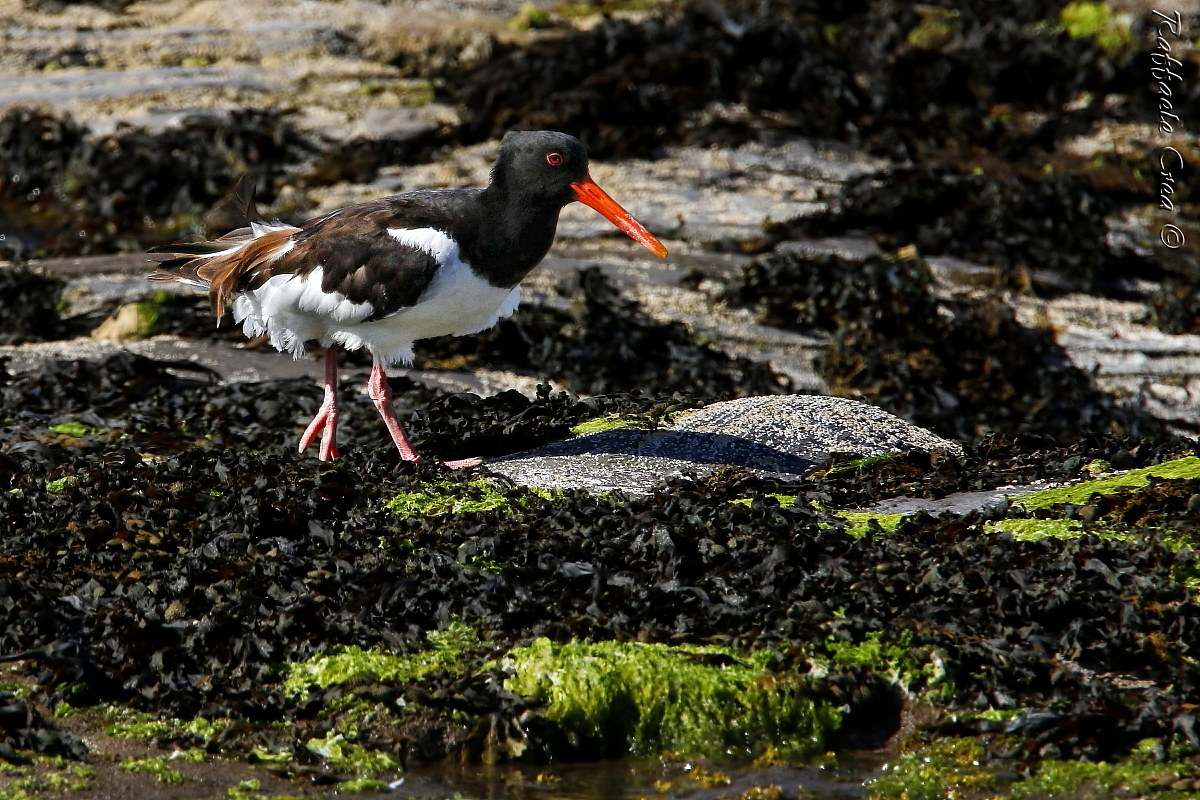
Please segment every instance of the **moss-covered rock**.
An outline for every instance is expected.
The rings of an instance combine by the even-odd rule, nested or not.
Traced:
[[[1125,471],[1110,476],[1029,494],[1016,499],[1015,504],[1026,510],[1033,511],[1061,504],[1084,504],[1095,494],[1110,494],[1124,488],[1145,486],[1152,478],[1168,480],[1177,479],[1200,478],[1200,457],[1191,456],[1144,468]]]
[[[583,757],[650,756],[666,752],[683,756],[705,756],[715,758],[752,758],[770,751],[784,758],[800,758],[822,751],[841,720],[839,710],[816,699],[805,676],[773,673],[767,666],[773,655],[768,650],[742,655],[717,647],[675,647],[659,644],[609,642],[557,644],[543,638],[510,652],[503,662],[514,674],[504,685],[510,690],[545,703],[545,716],[562,736],[561,750]]]

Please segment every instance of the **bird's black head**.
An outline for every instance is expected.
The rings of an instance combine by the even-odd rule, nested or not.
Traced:
[[[594,182],[589,175],[587,154],[577,138],[563,133],[547,131],[515,132],[506,133],[501,143],[500,155],[493,169],[491,183],[484,196],[512,208],[517,208],[549,222],[548,229],[551,239],[556,225],[558,209],[573,201],[578,201],[596,210],[622,231],[661,257],[665,257],[668,251],[657,239]],[[545,215],[548,209],[553,209],[552,215]]]
[[[571,184],[585,180],[588,175],[588,159],[585,149],[578,139],[567,134],[550,131],[510,131],[502,139],[499,157],[492,170],[492,186],[531,205],[562,206],[577,199]]]

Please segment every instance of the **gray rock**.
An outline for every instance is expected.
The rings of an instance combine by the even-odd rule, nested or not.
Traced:
[[[555,489],[578,488],[600,492],[614,490],[643,494],[665,478],[691,471],[704,476],[725,465],[740,466],[762,475],[796,479],[812,468],[828,462],[834,452],[869,456],[913,450],[942,450],[960,455],[961,446],[869,405],[846,399],[822,396],[795,395],[754,397],[713,404],[677,419],[668,427],[651,430],[624,428],[572,438],[488,462],[486,467],[520,485]]]

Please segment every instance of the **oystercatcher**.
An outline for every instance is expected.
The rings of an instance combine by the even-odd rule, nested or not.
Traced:
[[[164,246],[151,251],[176,256],[159,264],[150,280],[179,282],[208,290],[219,321],[228,302],[248,338],[266,333],[275,348],[301,358],[307,342],[315,340],[324,348],[324,401],[299,441],[302,453],[320,432],[319,459],[337,458],[337,348],[367,348],[374,359],[367,390],[403,460],[420,462],[395,415],[385,370],[390,364],[412,364],[414,341],[444,335],[466,335],[486,330],[514,312],[520,300],[519,282],[544,258],[554,238],[561,208],[576,200],[598,211],[621,230],[662,258],[667,249],[590,178],[586,151],[575,137],[555,131],[508,132],[486,188],[422,190],[347,206],[297,227],[279,222],[264,222],[250,210],[251,225],[212,241]],[[479,458],[443,462],[453,468],[477,465]]]

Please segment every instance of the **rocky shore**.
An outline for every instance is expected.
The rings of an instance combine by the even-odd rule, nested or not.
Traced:
[[[1165,41],[1180,64],[1169,85],[1178,117],[1195,120],[1199,56],[1164,14],[1135,3],[898,4],[660,3],[68,2],[0,1],[0,477],[0,798],[306,796],[680,798],[1192,797],[1200,790],[1195,532],[1200,528],[1200,265],[1194,170],[1161,167],[1164,152],[1200,165],[1187,124],[1165,133],[1148,78]],[[429,341],[390,383],[419,451],[486,460],[469,474],[396,462],[366,397],[346,390],[342,459],[327,465],[294,453],[294,438],[320,401],[316,362],[295,362],[214,322],[204,297],[159,292],[144,281],[149,246],[242,225],[229,194],[240,177],[254,184],[265,213],[296,223],[350,202],[422,187],[484,184],[501,133],[512,126],[565,129],[589,146],[595,177],[672,249],[659,264],[584,209],[566,209],[553,255],[528,279],[519,313],[481,336]],[[1195,29],[1199,8],[1180,3],[1180,20]]]

